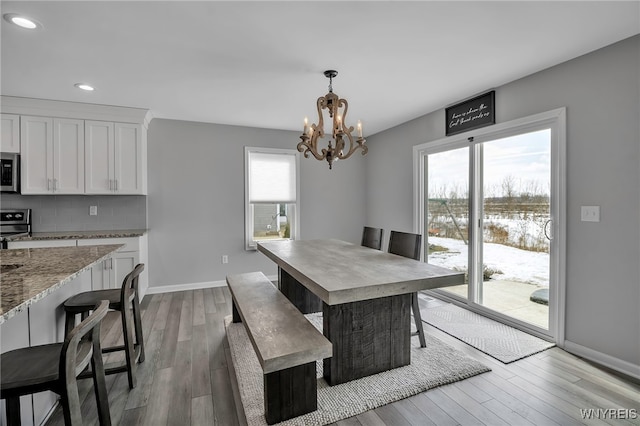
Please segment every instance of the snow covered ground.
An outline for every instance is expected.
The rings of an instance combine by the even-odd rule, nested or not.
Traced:
[[[490,279],[497,280],[504,280],[548,286],[549,264],[549,254],[528,251],[493,243],[484,243],[484,259],[483,264],[490,268],[498,270],[503,274],[494,274]],[[429,263],[461,271],[467,271],[467,247],[462,240],[429,236],[429,243],[449,248],[449,252],[437,252],[429,255]]]

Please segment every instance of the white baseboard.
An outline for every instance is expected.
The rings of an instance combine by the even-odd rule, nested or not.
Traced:
[[[599,364],[640,380],[640,366],[594,350],[572,342],[565,340],[563,349],[573,354],[595,362]]]
[[[172,285],[160,286],[149,286],[146,290],[145,294],[156,294],[201,289],[208,288],[223,287],[227,286],[226,280],[220,280],[218,281],[214,281],[195,283],[188,283]],[[277,275],[275,276],[267,276],[268,280],[275,281],[278,279]]]

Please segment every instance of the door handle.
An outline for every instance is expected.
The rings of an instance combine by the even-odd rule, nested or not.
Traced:
[[[552,219],[548,219],[545,223],[543,228],[545,237],[549,240],[551,241],[552,239],[552,235],[550,236],[548,232],[548,228],[549,224],[552,224]]]

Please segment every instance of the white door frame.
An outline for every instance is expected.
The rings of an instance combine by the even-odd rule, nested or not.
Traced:
[[[549,331],[558,346],[563,347],[565,339],[566,259],[566,107],[549,111],[470,131],[453,136],[413,146],[413,173],[414,179],[413,190],[414,232],[424,235],[425,201],[425,159],[427,155],[462,147],[469,145],[470,138],[475,142],[498,139],[520,133],[537,130],[544,127],[551,129],[551,225],[552,245],[550,260],[550,280],[556,285],[550,286],[549,319]],[[548,339],[549,335],[533,325],[494,312],[475,303],[464,306],[496,319]],[[470,192],[470,197],[478,196]],[[451,298],[452,302],[460,302]],[[473,166],[469,173],[473,173]],[[476,220],[472,216],[469,220]]]

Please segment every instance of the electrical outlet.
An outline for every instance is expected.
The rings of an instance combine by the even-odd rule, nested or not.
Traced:
[[[586,222],[600,222],[600,206],[581,206],[581,221]]]
[[[223,265],[228,263],[228,255],[223,255],[221,260]]]
[[[94,216],[98,215],[97,214],[97,206],[90,206],[89,211],[89,215]]]

